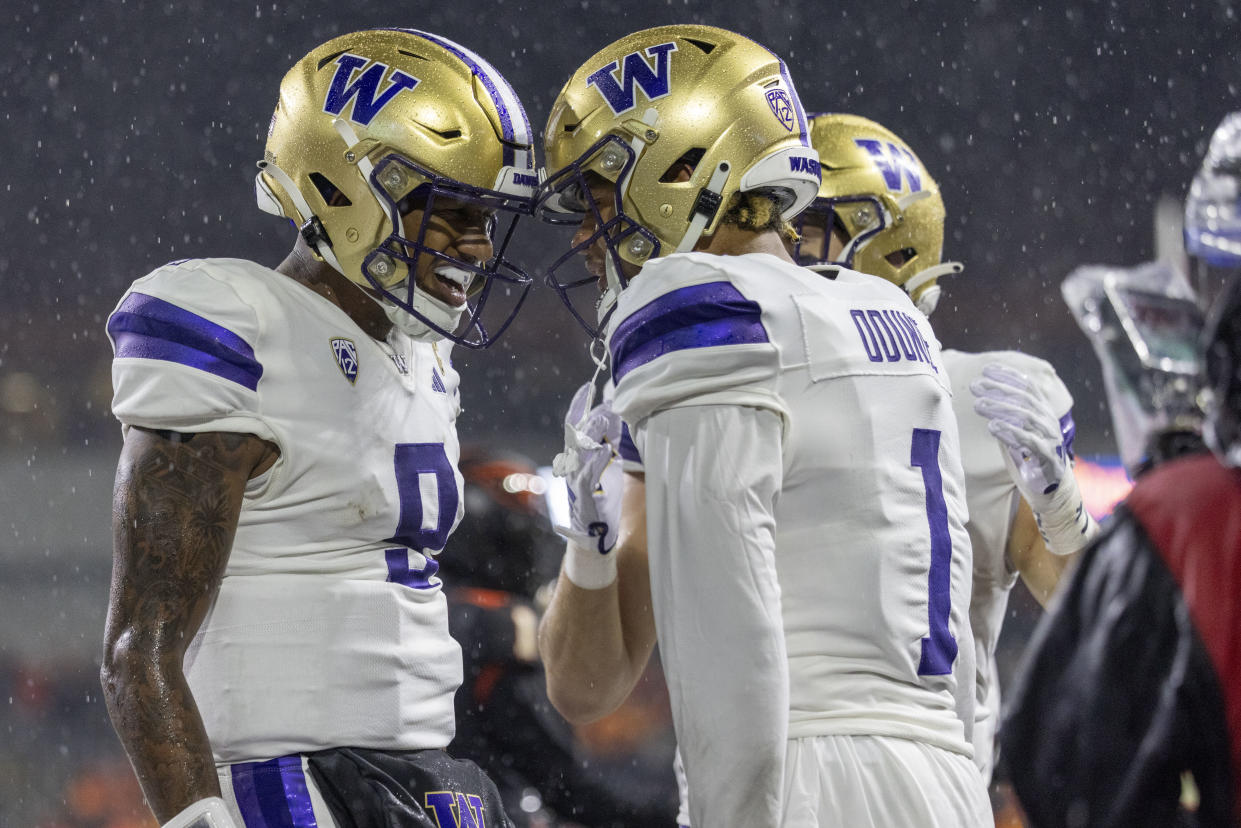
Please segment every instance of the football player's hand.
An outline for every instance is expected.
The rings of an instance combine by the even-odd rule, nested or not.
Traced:
[[[565,420],[565,450],[553,460],[553,473],[566,479],[570,509],[570,527],[555,527],[558,533],[581,546],[602,555],[608,555],[615,547],[619,525],[623,473],[619,450],[622,426],[620,417],[606,400],[587,410],[593,394],[591,382],[580,387],[574,396]]]
[[[969,384],[975,397],[974,411],[988,420],[988,429],[1006,449],[1006,464],[1014,483],[1033,511],[1048,548],[1055,554],[1070,554],[1083,548],[1098,530],[1084,504],[1073,473],[1071,458],[1065,446],[1059,418],[1041,388],[1023,373],[1001,363],[988,363],[981,375]]]
[[[990,363],[983,367],[982,375],[971,382],[970,389],[975,396],[974,411],[988,420],[988,429],[1007,449],[1018,472],[1017,484],[1023,495],[1037,512],[1036,503],[1055,492],[1068,470],[1068,459],[1063,442],[1059,420],[1040,388],[1021,372],[1000,363]]]

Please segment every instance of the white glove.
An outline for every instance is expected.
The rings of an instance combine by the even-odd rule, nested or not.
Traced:
[[[975,398],[974,411],[988,420],[988,429],[1006,448],[1006,464],[1016,486],[1033,511],[1049,551],[1062,555],[1071,554],[1085,547],[1097,532],[1098,528],[1083,503],[1060,428],[1060,421],[1041,388],[1023,373],[1001,363],[988,363],[981,375],[969,384]]]
[[[565,561],[566,574],[578,587],[596,589],[609,585],[616,577],[615,547],[619,528],[623,473],[619,452],[622,424],[620,417],[606,400],[591,408],[594,384],[587,382],[575,393],[565,420],[565,449],[553,460],[553,472],[566,480],[570,510],[570,526],[555,526],[556,532],[580,547],[576,553],[571,549]]]

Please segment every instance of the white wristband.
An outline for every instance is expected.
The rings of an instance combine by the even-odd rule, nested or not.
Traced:
[[[1070,555],[1084,549],[1099,531],[1098,525],[1085,507],[1074,476],[1070,469],[1061,481],[1046,508],[1040,512],[1035,512],[1036,521],[1049,551],[1057,555]]]
[[[208,797],[197,801],[188,806],[169,821],[161,828],[238,828],[237,824],[231,817],[224,801],[219,797]]]
[[[575,585],[582,589],[595,590],[604,588],[612,584],[617,578],[617,565],[614,550],[603,555],[597,549],[597,539],[584,536],[581,538],[569,537],[563,564],[564,575]]]

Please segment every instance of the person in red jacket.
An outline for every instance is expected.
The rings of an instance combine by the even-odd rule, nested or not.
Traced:
[[[1035,632],[1019,674],[1000,736],[1016,790],[1033,826],[1241,826],[1241,276],[1241,224],[1237,196],[1241,185],[1241,113],[1222,123],[1191,192],[1187,208],[1187,252],[1215,267],[1231,267],[1235,275],[1213,304],[1204,334],[1205,442],[1211,448],[1165,461],[1144,472],[1096,542],[1086,550],[1066,589]]]

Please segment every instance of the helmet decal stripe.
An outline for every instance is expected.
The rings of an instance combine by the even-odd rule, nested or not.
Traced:
[[[772,55],[778,61],[781,77],[788,91],[794,110],[802,144],[807,147],[811,146],[809,138],[809,130],[807,117],[784,61],[774,52],[756,41],[750,40],[750,42]],[[743,38],[740,34],[736,37]]]
[[[508,144],[530,145],[533,132],[526,113],[515,91],[504,77],[482,57],[470,50],[446,38],[413,29],[395,29],[425,39],[442,47],[462,60],[481,80],[497,109],[506,145],[504,149],[504,162],[506,166],[513,166],[523,169],[533,166],[528,150],[517,150]]]
[[[808,124],[806,114],[800,100],[784,62],[779,60],[780,74],[788,90],[795,114],[802,145],[809,147],[810,145]]]

